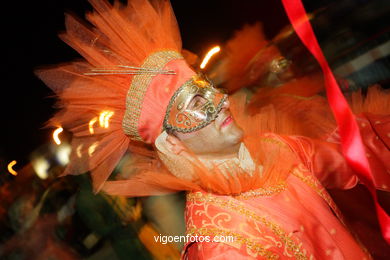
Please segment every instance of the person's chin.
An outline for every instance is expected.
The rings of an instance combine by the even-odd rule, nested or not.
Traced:
[[[229,140],[230,143],[235,144],[236,144],[241,142],[243,137],[243,133],[242,129],[235,125],[235,126],[233,125],[231,129],[225,133],[225,135]]]
[[[225,130],[233,135],[243,136],[241,135],[243,135],[243,131],[234,121],[229,125],[227,126]]]

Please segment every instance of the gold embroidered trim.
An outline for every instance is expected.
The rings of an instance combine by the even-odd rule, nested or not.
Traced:
[[[265,188],[260,188],[255,190],[251,190],[246,192],[241,193],[240,195],[234,196],[233,197],[237,199],[243,199],[241,200],[249,199],[254,197],[263,196],[269,196],[280,193],[280,192],[284,191],[287,187],[286,183],[282,183],[271,187]]]
[[[260,216],[254,212],[248,209],[238,201],[236,203],[231,200],[223,200],[213,196],[209,194],[203,194],[200,192],[193,193],[187,193],[187,201],[195,202],[198,201],[206,202],[232,211],[245,216],[250,219],[258,221],[265,225],[268,228],[280,239],[291,253],[298,259],[308,259],[305,252],[307,250],[301,251],[302,243],[297,244],[292,238],[292,234],[288,234],[278,225],[270,221],[264,216]]]
[[[147,89],[151,82],[153,78],[156,74],[142,74],[140,75],[135,75],[133,78],[127,94],[126,101],[126,109],[124,117],[122,121],[122,127],[125,133],[135,140],[143,141],[138,132],[138,121],[141,113],[142,107],[142,103]],[[144,62],[141,67],[144,68],[148,68],[156,70],[160,70],[165,67],[166,64],[172,60],[183,59],[180,53],[173,51],[165,50],[167,51],[161,51],[151,54]]]
[[[216,228],[192,228],[186,231],[187,235],[196,236],[194,235],[201,236],[232,236],[234,239],[233,243],[237,244],[241,246],[244,245],[253,252],[255,252],[259,255],[264,257],[267,259],[277,259],[280,257],[279,256],[270,251],[265,249],[261,244],[256,242],[251,239],[247,238],[242,235],[238,233],[233,232]]]

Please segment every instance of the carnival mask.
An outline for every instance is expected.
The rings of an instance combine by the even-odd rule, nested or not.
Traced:
[[[222,92],[214,87],[212,83],[201,76],[197,75],[190,79],[179,88],[172,97],[169,103],[164,120],[163,126],[165,130],[171,130],[186,133],[192,132],[200,129],[206,126],[214,120],[222,108],[224,103],[227,99],[227,95],[222,93]]]

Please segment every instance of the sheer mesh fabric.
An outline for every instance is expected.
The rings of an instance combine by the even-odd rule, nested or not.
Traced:
[[[129,139],[122,130],[122,121],[125,109],[126,96],[132,79],[132,75],[102,75],[96,76],[84,75],[93,68],[107,68],[119,65],[140,66],[148,55],[154,52],[168,49],[181,52],[181,40],[177,24],[169,2],[164,0],[158,1],[134,0],[125,5],[116,0],[112,6],[107,0],[89,0],[95,10],[85,16],[88,23],[70,15],[66,15],[66,31],[60,35],[63,40],[82,55],[84,60],[38,70],[35,73],[57,94],[60,101],[57,106],[61,109],[47,125],[52,126],[60,126],[73,132],[72,151],[69,165],[63,174],[79,174],[91,171],[95,191],[100,190],[102,186],[128,148],[130,143]],[[89,129],[90,121],[100,115],[104,110],[113,112],[107,128],[100,127],[98,121],[93,128],[93,134]]]

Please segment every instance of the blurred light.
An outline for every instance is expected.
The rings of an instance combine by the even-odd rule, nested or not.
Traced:
[[[99,124],[102,128],[104,125],[104,120],[106,113],[106,111],[104,111],[100,113],[99,120]]]
[[[95,117],[89,121],[89,132],[92,134],[94,134],[94,129],[93,127],[96,122],[97,122],[98,118],[96,117]]]
[[[76,153],[78,158],[81,158],[82,157],[81,150],[83,146],[83,144],[82,144],[78,145],[78,147],[76,149]]]
[[[39,157],[41,158],[34,159],[32,162],[33,169],[34,169],[37,175],[40,179],[46,179],[48,176],[48,171],[50,167],[49,163],[48,162],[45,158]]]
[[[89,156],[93,156],[92,155],[96,149],[96,148],[98,144],[98,142],[93,143],[88,149],[88,152]]]
[[[104,128],[108,128],[109,126],[109,120],[112,116],[114,113],[111,111],[109,111],[109,113],[108,111],[104,121]]]
[[[69,163],[69,157],[71,152],[71,148],[70,145],[66,144],[62,144],[64,145],[59,146],[56,154],[56,157],[60,164],[63,166]]]
[[[56,144],[59,145],[61,144],[61,141],[58,136],[59,136],[60,133],[63,132],[63,128],[61,127],[57,128],[53,133],[53,138]]]
[[[202,62],[200,66],[201,69],[204,69],[212,56],[220,51],[220,47],[218,46],[216,46],[214,47],[208,51],[208,52]]]
[[[11,168],[18,162],[15,160],[13,160],[13,161],[9,163],[7,167],[9,172],[13,175],[16,176],[17,174],[17,172]]]
[[[115,113],[111,111],[104,111],[102,112],[101,113],[99,117],[99,124],[101,127],[108,128],[109,126],[109,121],[110,117]]]

